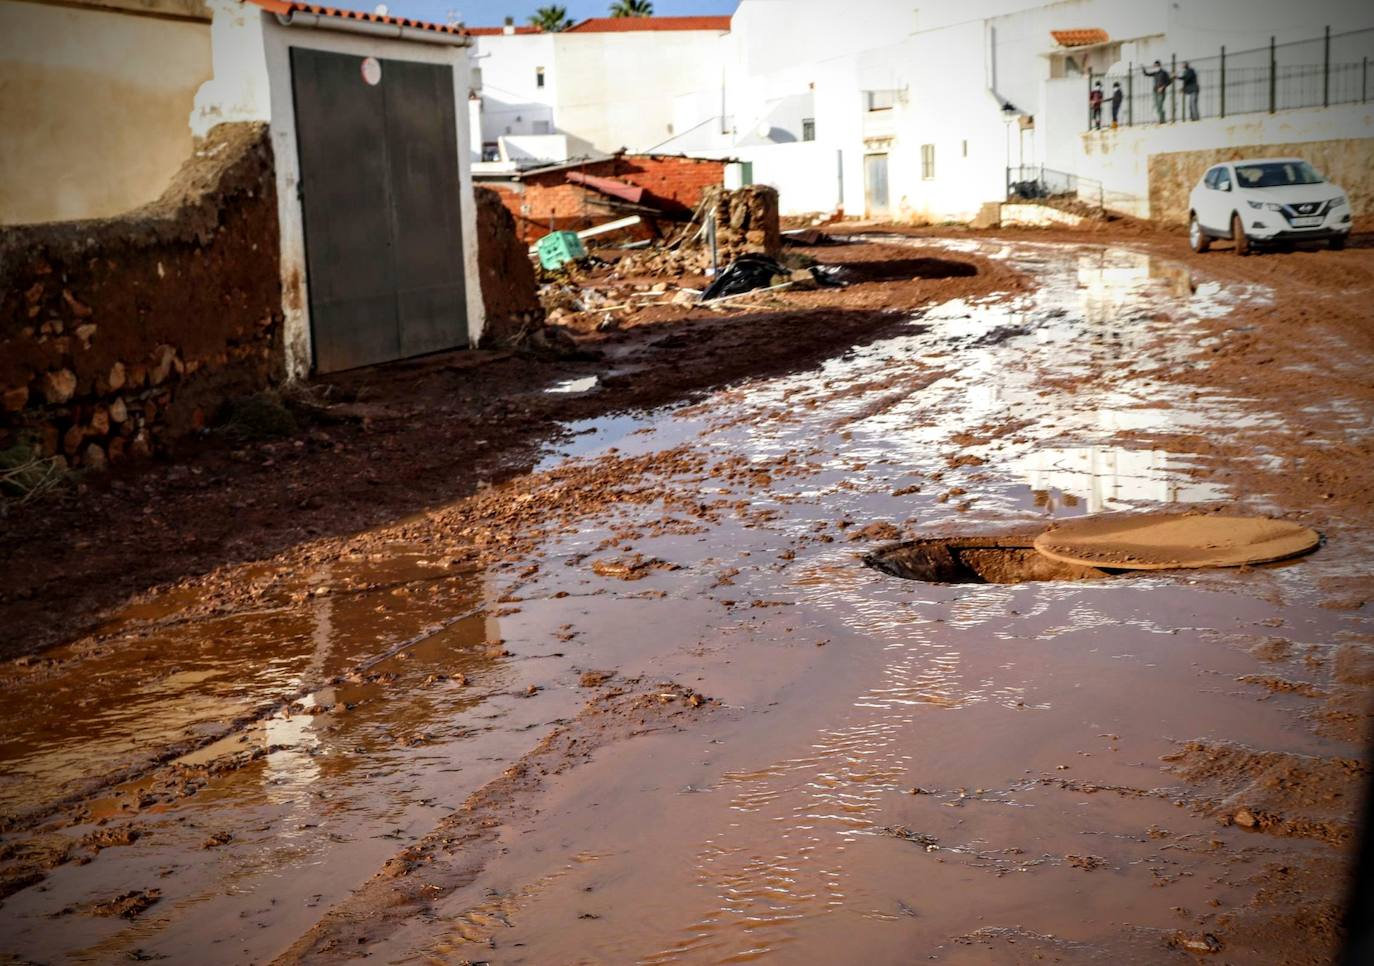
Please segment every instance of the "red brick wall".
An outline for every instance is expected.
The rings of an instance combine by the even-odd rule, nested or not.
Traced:
[[[574,170],[590,175],[615,178],[647,189],[644,204],[664,210],[668,215],[685,219],[698,204],[705,187],[723,184],[724,162],[669,156],[635,156],[631,155],[590,162],[582,166],[526,177],[522,191],[505,186],[493,186],[515,219],[522,240],[530,244],[552,230],[580,230],[617,218],[618,214],[605,205],[606,198],[598,192],[567,182],[566,173]],[[653,230],[646,228],[637,232],[638,237],[651,237]]]

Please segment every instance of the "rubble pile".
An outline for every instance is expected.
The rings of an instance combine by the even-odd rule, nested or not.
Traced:
[[[717,265],[724,267],[740,255],[760,253],[776,258],[782,249],[777,190],[765,185],[751,185],[733,191],[718,186],[707,189],[691,222],[668,245],[627,255],[619,264],[622,274],[661,275],[701,274],[711,267],[711,254],[707,226],[708,220],[714,217],[716,226]]]

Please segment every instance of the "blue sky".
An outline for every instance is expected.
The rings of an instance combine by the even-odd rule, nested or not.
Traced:
[[[470,26],[489,26],[502,24],[506,16],[513,16],[518,24],[524,24],[536,8],[548,4],[551,0],[385,0],[389,11],[394,15],[445,23],[451,11],[456,13],[457,17]],[[731,14],[737,4],[736,0],[653,0],[655,15]],[[571,19],[577,20],[606,15],[613,0],[565,0],[560,5],[565,6]],[[333,0],[332,5],[345,8],[372,10],[379,0]]]

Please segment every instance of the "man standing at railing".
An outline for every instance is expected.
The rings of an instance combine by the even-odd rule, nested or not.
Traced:
[[[1114,82],[1111,98],[1111,116],[1112,128],[1116,129],[1118,125],[1120,109],[1124,99],[1124,93],[1119,82]]]
[[[1185,60],[1180,78],[1185,98],[1189,121],[1199,121],[1199,83],[1196,71]]]
[[[1160,60],[1155,60],[1151,69],[1142,67],[1142,72],[1148,77],[1152,78],[1154,106],[1159,124],[1164,124],[1166,120],[1165,109],[1166,91],[1172,80],[1168,71],[1163,68]]]
[[[1090,105],[1090,127],[1095,130],[1100,130],[1102,125],[1102,110],[1104,98],[1104,94],[1101,81],[1097,81],[1090,91],[1089,101]]]

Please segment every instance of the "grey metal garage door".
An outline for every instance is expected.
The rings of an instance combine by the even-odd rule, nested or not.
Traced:
[[[300,163],[314,365],[317,372],[330,372],[467,345],[467,328],[452,71],[448,66],[381,59],[379,80],[374,84],[364,79],[363,57],[293,47],[291,57]]]

